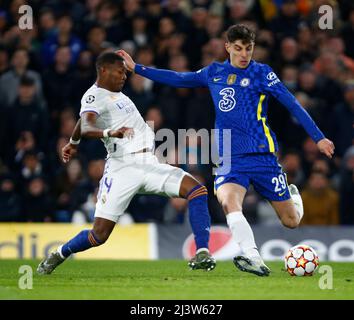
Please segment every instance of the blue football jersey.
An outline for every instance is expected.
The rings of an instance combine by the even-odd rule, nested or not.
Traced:
[[[177,72],[151,68],[136,64],[135,72],[152,80],[178,87],[208,87],[210,91],[215,107],[216,113],[215,127],[220,130],[231,129],[231,155],[255,153],[273,153],[279,150],[275,135],[268,125],[267,118],[268,101],[271,94],[284,105],[299,122],[316,143],[325,137],[306,111],[288,90],[269,66],[252,60],[247,68],[235,68],[228,60],[223,63],[215,62],[197,72]],[[218,141],[219,155],[223,157],[228,155],[227,150],[223,150],[223,135],[221,130],[218,135]]]

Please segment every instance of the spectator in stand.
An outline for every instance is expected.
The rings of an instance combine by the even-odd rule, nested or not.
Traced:
[[[152,104],[155,98],[154,94],[151,90],[147,90],[144,86],[145,83],[144,78],[136,74],[132,74],[129,79],[129,86],[124,90],[126,95],[130,97],[130,98],[135,104],[142,115],[146,115],[145,114],[147,110]]]
[[[340,220],[341,224],[346,225],[354,225],[354,172],[354,146],[351,146],[345,153],[343,159],[342,165],[340,169],[340,184],[339,188],[340,196]]]
[[[45,93],[47,98],[50,115],[50,120],[54,122],[58,120],[61,109],[67,104],[71,105],[75,103],[75,90],[76,92],[74,73],[71,66],[71,49],[67,46],[61,46],[56,49],[54,65],[49,68],[44,72],[43,76]]]
[[[332,117],[331,135],[336,146],[336,152],[339,157],[343,156],[345,151],[353,144],[353,139],[354,109],[354,79],[353,81],[347,82],[344,87],[344,102],[340,102],[334,107],[334,111]]]
[[[197,7],[192,9],[191,16],[191,20],[192,24],[188,35],[188,39],[186,47],[187,53],[192,65],[198,65],[198,61],[201,54],[201,48],[208,42],[209,38],[207,33],[206,28],[208,13],[206,9],[202,7]],[[183,35],[182,33],[179,34]]]
[[[293,38],[289,37],[287,37],[283,39],[282,40],[280,44],[280,55],[278,59],[277,58],[277,63],[278,65],[277,70],[281,70],[281,68],[285,65],[301,66],[302,60],[299,53],[299,49],[297,41]]]
[[[67,222],[71,221],[72,214],[77,209],[74,191],[84,179],[84,174],[82,166],[79,159],[72,159],[66,166],[63,172],[56,176],[55,184],[53,190],[53,194],[55,201],[55,221]]]
[[[0,107],[11,107],[14,103],[17,97],[21,78],[25,76],[33,79],[35,88],[35,96],[38,101],[40,108],[45,109],[46,105],[43,94],[42,87],[42,83],[41,76],[37,72],[28,69],[29,61],[29,56],[27,50],[21,49],[17,49],[13,54],[11,58],[11,69],[5,73],[0,77],[0,89],[1,103]]]
[[[89,51],[93,54],[94,60],[101,53],[109,47],[113,46],[113,44],[107,41],[107,35],[106,31],[103,27],[99,26],[94,26],[89,30],[87,38],[87,47]]]
[[[286,87],[287,87],[290,92],[294,93],[298,85],[298,80],[297,82],[298,76],[298,70],[296,66],[290,65],[284,65],[281,71],[281,77],[282,81]]]
[[[278,41],[279,40],[287,36],[292,37],[296,37],[299,26],[301,21],[299,15],[298,9],[295,0],[285,0],[281,2],[280,10],[277,16],[271,20],[270,25],[271,30],[276,36]]]
[[[118,12],[118,7],[115,1],[108,1],[104,0],[97,7],[97,13],[96,15],[98,24],[105,29],[107,41],[113,43],[117,44],[126,39],[127,39],[127,26],[120,24],[118,19],[116,19]]]
[[[48,130],[48,122],[47,111],[43,109],[39,100],[36,96],[36,89],[35,80],[26,75],[20,79],[20,83],[18,89],[18,94],[15,100],[9,108],[8,115],[8,131],[9,133],[8,138],[13,146],[19,138],[22,131],[31,131],[37,143],[37,147],[43,151],[45,148]]]
[[[44,67],[48,67],[54,63],[57,49],[64,46],[70,48],[71,57],[70,64],[75,64],[78,58],[80,53],[83,49],[83,44],[80,38],[75,35],[72,31],[73,27],[73,20],[69,15],[65,14],[57,19],[57,31],[55,35],[49,36],[43,44],[41,58]]]
[[[41,41],[44,41],[45,39],[54,38],[56,34],[56,19],[53,11],[49,8],[44,8],[40,11],[39,20],[39,28],[40,32],[39,37]]]
[[[153,48],[150,46],[145,46],[138,48],[136,54],[136,59],[139,64],[142,64],[146,66],[154,66],[154,57],[155,59]],[[152,90],[154,83],[150,79],[144,78],[143,77],[144,88],[147,90]]]
[[[22,210],[22,200],[19,194],[16,192],[15,179],[11,174],[7,173],[8,174],[1,174],[0,177],[0,222],[19,222],[23,221]]]
[[[314,41],[311,29],[307,23],[301,23],[299,26],[298,34],[297,35],[298,47],[300,54],[300,55],[303,59],[303,61],[308,63],[312,63],[316,56],[317,50],[316,45],[316,41]]]
[[[176,31],[176,27],[175,24],[171,18],[165,17],[159,21],[159,28],[154,40],[155,52],[156,52],[155,59],[157,66],[162,67],[167,67],[168,61],[169,40],[171,35]]]
[[[309,177],[308,184],[301,194],[303,200],[304,210],[305,213],[302,220],[302,225],[335,225],[339,224],[339,194],[329,186],[329,182],[327,177],[322,171],[313,171]]]
[[[221,38],[224,30],[224,23],[222,17],[219,15],[209,13],[205,23],[205,28],[207,35],[209,39],[214,38]]]
[[[297,185],[301,190],[305,180],[305,176],[303,171],[302,170],[301,158],[298,152],[294,150],[290,150],[282,157],[281,162],[285,172],[287,173],[287,181],[289,185],[293,184]]]
[[[310,139],[306,138],[302,146],[302,151],[301,156],[302,154],[302,165],[306,179],[310,176],[312,167],[314,162],[320,157],[320,153],[319,153],[315,143]]]
[[[175,25],[178,30],[185,33],[189,32],[191,23],[190,18],[186,16],[186,15],[182,9],[182,1],[180,0],[166,0],[162,9],[162,17],[167,17],[173,20]]]
[[[22,132],[21,132],[19,137],[17,141],[16,142],[14,147],[11,144],[11,148],[8,149],[7,157],[4,157],[9,165],[9,167],[13,169],[14,170],[18,170],[21,168],[21,164],[23,160],[24,155],[29,151],[37,149],[37,144],[32,132],[28,131],[24,131]],[[10,149],[14,148],[14,150]]]
[[[345,45],[345,51],[347,55],[353,59],[354,59],[354,41],[353,43],[354,35],[354,6],[353,6],[349,13],[349,17],[348,22],[345,23],[341,31],[341,36],[344,41]]]
[[[338,36],[335,36],[331,37],[326,45],[323,49],[324,50],[326,49],[331,52],[335,54],[335,55],[339,61],[339,62],[344,68],[349,70],[350,72],[354,73],[354,59],[349,57],[345,54],[345,44],[343,40],[343,39]],[[315,64],[315,68],[317,68],[317,64],[318,62],[316,60]]]
[[[54,208],[52,199],[48,192],[48,186],[43,178],[39,176],[40,177],[35,177],[28,182],[25,193],[24,200],[23,212],[25,216],[25,220],[28,222],[49,222],[53,221],[53,214]]]
[[[145,14],[141,13],[138,13],[134,15],[132,19],[131,24],[132,33],[130,38],[133,40],[137,47],[145,46],[150,44],[152,40],[152,34],[149,30],[148,25],[148,18]]]
[[[0,47],[0,78],[1,80],[1,76],[6,72],[7,72],[10,67],[9,62],[9,55],[6,49],[2,47]],[[0,109],[2,108],[1,106]]]
[[[93,56],[92,52],[88,50],[83,50],[80,54],[78,59],[74,77],[75,77],[75,91],[74,108],[77,113],[79,112],[80,102],[83,95],[90,86],[95,82],[96,76],[95,68],[94,67]]]

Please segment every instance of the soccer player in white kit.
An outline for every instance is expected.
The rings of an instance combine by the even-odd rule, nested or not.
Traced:
[[[121,91],[126,80],[126,67],[122,57],[113,52],[105,52],[98,57],[96,62],[97,80],[95,84],[85,92],[81,101],[80,118],[75,128],[69,143],[63,148],[63,161],[67,162],[76,153],[81,137],[101,139],[107,150],[107,155],[105,168],[98,192],[93,229],[82,231],[71,240],[59,247],[40,263],[37,269],[38,274],[49,274],[72,254],[103,244],[108,238],[119,218],[125,211],[134,195],[141,192],[146,193],[160,194],[170,197],[183,197],[188,199],[189,211],[189,218],[194,235],[197,249],[196,254],[189,262],[189,266],[193,269],[203,269],[208,271],[214,269],[216,264],[208,249],[210,226],[210,218],[207,202],[207,189],[188,173],[179,168],[166,164],[160,164],[153,153],[154,147],[154,134],[152,130],[143,119],[133,102],[125,95]]]

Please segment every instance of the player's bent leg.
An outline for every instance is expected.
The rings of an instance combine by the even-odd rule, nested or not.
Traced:
[[[244,186],[234,183],[226,183],[218,187],[216,194],[218,201],[222,207],[224,212],[226,216],[232,212],[237,212],[242,211],[242,206],[245,195],[247,190]]]
[[[185,174],[181,182],[179,195],[187,199],[189,208],[189,219],[195,237],[196,249],[197,247],[196,255],[189,261],[189,265],[192,270],[201,269],[208,271],[213,270],[216,265],[215,259],[210,255],[209,250],[210,224],[210,217],[208,209],[208,192],[206,187],[198,182],[196,179],[188,174]]]
[[[113,229],[116,222],[101,218],[95,218],[94,225],[92,230],[84,230],[82,231],[72,239],[63,245],[59,246],[57,250],[53,252],[38,265],[37,270],[38,274],[51,274],[55,269],[58,266],[66,260],[71,254],[84,251],[93,247],[99,246],[106,242]]]
[[[282,224],[286,227],[292,229],[296,228],[299,225],[300,221],[300,217],[297,211],[293,201],[292,199],[287,199],[289,200],[279,201],[271,201],[271,205],[275,210]]]

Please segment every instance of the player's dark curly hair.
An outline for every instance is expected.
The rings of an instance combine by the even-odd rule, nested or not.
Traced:
[[[96,62],[96,67],[97,73],[101,67],[108,64],[113,64],[118,61],[124,62],[123,61],[125,60],[120,56],[116,54],[116,53],[112,51],[113,52],[109,51],[111,52],[106,52],[102,53],[97,57]]]
[[[246,44],[251,42],[255,42],[256,35],[254,31],[253,31],[248,27],[244,25],[240,24],[236,24],[238,25],[233,25],[229,27],[226,34],[227,40],[229,42],[234,42],[238,40],[241,40],[243,44]]]

